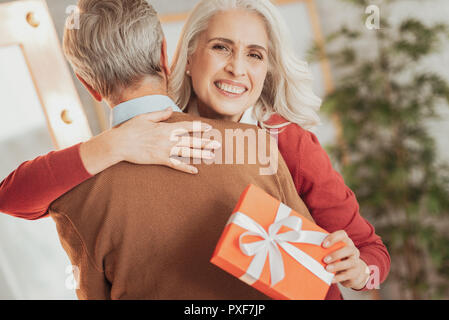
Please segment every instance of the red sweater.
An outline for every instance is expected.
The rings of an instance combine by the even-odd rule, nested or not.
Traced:
[[[354,194],[345,184],[342,177],[333,169],[329,158],[313,133],[309,132],[294,124],[290,124],[281,131],[278,136],[279,149],[288,166],[299,194],[307,206],[311,214],[318,225],[329,232],[340,230],[345,230],[356,246],[360,251],[360,257],[368,265],[376,265],[380,272],[380,283],[386,279],[390,266],[390,257],[386,248],[370,223],[360,216],[358,204]],[[47,210],[52,202],[79,184],[91,177],[84,167],[80,155],[79,144],[63,150],[51,152],[46,155],[24,163],[0,183],[0,211],[13,216],[30,220],[35,220],[48,216]],[[341,294],[336,284],[333,284],[325,299],[342,299]],[[280,116],[274,116],[269,123],[280,123],[284,121]]]
[[[13,216],[30,220],[36,220],[48,216],[48,209],[51,203],[73,188],[92,176],[86,170],[82,162],[79,150],[81,143],[65,149],[51,152],[44,156],[40,156],[33,160],[24,162],[14,171],[0,183],[0,211]]]
[[[295,124],[291,124],[279,130],[278,141],[278,147],[290,171],[298,193],[308,208],[317,225],[331,233],[340,230],[345,230],[360,252],[360,257],[368,266],[373,265],[379,267],[379,279],[381,283],[386,279],[390,268],[390,257],[387,249],[371,224],[360,215],[358,203],[354,194],[345,184],[342,176],[333,169],[331,162],[326,152],[321,146],[315,135]],[[334,283],[328,292],[326,300],[342,299],[338,286]],[[286,122],[281,116],[275,115],[267,122],[272,125]],[[366,286],[361,290],[367,290]]]

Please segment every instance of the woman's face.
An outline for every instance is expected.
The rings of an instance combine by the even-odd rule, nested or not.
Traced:
[[[190,73],[192,79],[193,89],[198,99],[198,108],[201,115],[210,118],[221,118],[238,121],[245,110],[254,105],[260,97],[268,69],[268,38],[264,22],[260,16],[252,12],[241,10],[230,10],[215,15],[210,21],[207,30],[200,35],[196,50],[189,58],[187,69]]]

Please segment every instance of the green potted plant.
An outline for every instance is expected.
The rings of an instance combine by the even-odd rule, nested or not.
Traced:
[[[436,52],[449,34],[447,25],[439,23],[430,26],[415,18],[407,18],[393,25],[388,17],[389,6],[398,1],[388,0],[381,1],[380,29],[364,31],[366,16],[365,10],[370,3],[364,0],[342,0],[354,4],[362,10],[361,23],[353,28],[344,26],[326,37],[326,50],[316,44],[309,54],[316,60],[323,58],[323,52],[330,61],[336,74],[335,89],[325,97],[322,108],[323,112],[338,120],[340,128],[337,143],[328,147],[331,158],[335,161],[347,184],[356,193],[362,214],[373,221],[377,232],[388,247],[392,261],[388,282],[393,282],[400,287],[400,299],[424,299],[449,298],[449,166],[438,159],[434,138],[429,134],[428,121],[438,118],[437,106],[442,103],[447,106],[449,102],[449,83],[436,73],[419,69],[422,59]],[[376,54],[367,55],[357,47],[358,42],[369,39]]]

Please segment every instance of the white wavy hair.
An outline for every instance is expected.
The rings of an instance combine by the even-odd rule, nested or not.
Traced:
[[[202,0],[196,6],[191,13],[183,29],[173,61],[170,85],[170,93],[180,108],[184,110],[195,95],[192,91],[191,78],[186,75],[186,67],[189,56],[195,52],[199,37],[203,31],[207,29],[210,19],[219,12],[237,9],[249,10],[256,13],[263,18],[267,28],[269,43],[269,68],[261,95],[254,107],[254,115],[261,125],[268,128],[278,128],[292,123],[296,123],[305,129],[309,129],[319,124],[320,119],[317,113],[322,103],[321,99],[314,94],[312,86],[313,77],[308,67],[308,63],[297,58],[292,47],[288,28],[276,6],[268,0]],[[271,126],[264,124],[276,112],[290,122],[275,126]]]

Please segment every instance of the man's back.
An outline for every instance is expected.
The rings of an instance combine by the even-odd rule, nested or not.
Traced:
[[[260,167],[267,167],[257,160],[255,164],[198,164],[199,174],[194,176],[160,166],[143,166],[121,163],[92,178],[59,199],[50,207],[50,214],[56,223],[61,241],[74,266],[78,267],[80,274],[78,295],[79,299],[266,299],[264,295],[209,262],[217,242],[241,194],[247,185],[251,183],[260,187],[295,210],[311,218],[307,210],[297,194],[288,170],[280,155],[276,152],[278,163],[277,174],[261,176]],[[257,127],[228,122],[201,119],[210,124],[225,137],[225,129],[249,129],[257,132]],[[176,114],[168,122],[189,121],[199,119],[185,114]],[[230,152],[230,146],[222,139],[223,153]]]

